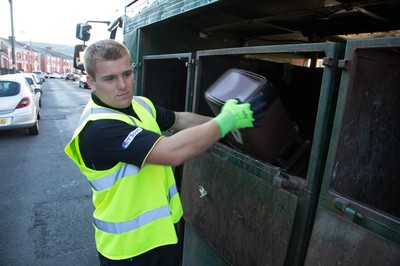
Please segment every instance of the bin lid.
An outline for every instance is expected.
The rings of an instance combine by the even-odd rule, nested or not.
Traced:
[[[221,76],[206,90],[205,94],[206,98],[211,99],[218,102],[224,102],[230,99],[237,99],[241,102],[244,102],[252,96],[264,88],[266,83],[266,79],[265,77],[252,72],[233,68],[228,70]]]

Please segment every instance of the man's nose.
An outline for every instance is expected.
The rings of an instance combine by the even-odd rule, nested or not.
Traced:
[[[127,86],[126,83],[125,79],[122,77],[118,77],[117,79],[117,83],[118,89],[122,90],[126,89]]]

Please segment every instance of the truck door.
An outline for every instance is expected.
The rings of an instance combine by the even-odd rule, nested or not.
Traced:
[[[151,99],[158,105],[167,107],[172,110],[177,111],[188,111],[192,109],[193,82],[194,78],[193,53],[183,53],[181,54],[174,54],[152,55],[143,56],[143,74],[141,90],[142,90],[140,94]]]
[[[352,264],[363,265],[400,265],[400,259],[400,165],[398,157],[400,146],[400,52],[400,38],[373,39],[348,41],[346,48],[345,59],[340,62],[343,71],[333,131],[316,218],[306,259],[306,265],[348,265]]]
[[[266,162],[231,145],[227,139],[222,140],[206,152],[184,164],[181,196],[184,208],[185,228],[183,265],[292,265],[301,264],[304,259],[309,232],[309,224],[314,214],[324,167],[326,153],[329,143],[329,135],[332,124],[334,103],[337,96],[338,81],[336,67],[340,51],[340,44],[323,44],[267,46],[197,51],[196,57],[195,93],[193,101],[194,111],[201,114],[213,115],[204,98],[204,93],[211,84],[228,69],[235,68],[253,72],[264,76],[275,85],[277,94],[294,125],[301,132],[283,146],[276,161]],[[287,132],[273,132],[279,135]],[[271,124],[272,132],[275,126]],[[267,138],[267,133],[261,137]]]

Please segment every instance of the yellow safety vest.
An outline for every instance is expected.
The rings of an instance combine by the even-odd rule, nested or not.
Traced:
[[[74,133],[73,138],[65,148],[65,152],[77,165],[82,173],[86,176],[92,187],[93,194],[95,239],[98,251],[104,256],[110,259],[119,260],[136,256],[160,246],[177,243],[178,240],[174,226],[182,216],[183,212],[172,169],[170,166],[165,166],[149,164],[140,167],[130,164],[120,162],[112,168],[107,170],[94,170],[85,166],[79,148],[79,134],[88,122],[101,119],[116,119],[138,127],[136,132],[132,131],[132,137],[143,128],[161,134],[155,119],[155,108],[148,98],[140,97],[134,97],[132,103],[134,109],[140,120],[115,110],[100,106],[90,100],[83,112],[78,127]]]

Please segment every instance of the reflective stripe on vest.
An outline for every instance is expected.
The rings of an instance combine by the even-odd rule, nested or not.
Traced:
[[[138,228],[146,224],[161,218],[166,217],[171,215],[170,210],[168,206],[163,206],[149,211],[148,211],[136,217],[136,218],[126,222],[121,222],[115,223],[102,221],[97,219],[95,219],[94,223],[98,229],[108,233],[116,234],[120,234],[125,233]]]
[[[175,184],[169,188],[169,192],[168,201],[169,203],[170,201],[174,195],[178,193],[178,190],[176,184]]]
[[[130,118],[130,120],[135,124],[133,125],[137,126],[136,122],[129,116],[125,114],[115,110],[107,108],[99,107],[101,108],[91,107],[86,113],[82,114],[80,119],[78,125],[82,124],[91,114],[119,114],[119,115],[123,114]]]
[[[93,189],[97,191],[107,189],[113,186],[118,180],[123,178],[127,176],[133,175],[138,173],[140,169],[137,166],[129,164],[123,164],[117,171],[109,175],[100,178],[95,180],[89,180],[90,183]]]
[[[78,125],[82,124],[91,114],[103,114],[107,113],[116,114],[124,114],[120,112],[112,109],[106,108],[100,107],[102,108],[91,107],[86,113],[82,114],[80,119]],[[142,99],[139,97],[135,96],[132,98],[144,108],[154,117],[154,115],[151,107]],[[126,116],[130,118],[130,119],[136,127],[137,126],[136,122],[130,116],[125,114]]]
[[[135,96],[132,98],[143,107],[154,117],[154,115],[152,109],[142,98]]]

